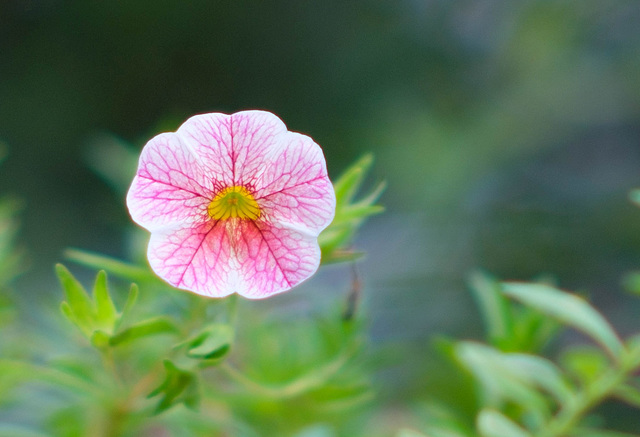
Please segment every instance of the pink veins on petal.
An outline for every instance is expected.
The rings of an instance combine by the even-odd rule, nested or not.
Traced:
[[[289,131],[278,117],[266,111],[245,111],[229,115],[217,113],[198,115],[189,119],[174,133],[160,134],[149,141],[142,150],[136,175],[127,196],[127,205],[134,221],[151,232],[147,257],[153,270],[171,285],[206,296],[219,297],[237,293],[249,298],[263,298],[289,289],[311,276],[319,268],[320,251],[317,241],[318,234],[333,220],[335,209],[335,194],[328,178],[324,156],[319,146],[310,137]]]

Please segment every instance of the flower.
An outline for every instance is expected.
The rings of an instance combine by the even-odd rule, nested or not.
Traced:
[[[317,240],[318,234],[332,222],[335,211],[335,194],[327,173],[325,160],[321,148],[308,136],[289,131],[278,117],[268,112],[255,110],[230,114],[213,113],[192,116],[174,133],[162,133],[151,139],[142,150],[137,171],[127,196],[127,206],[134,221],[151,232],[148,250],[148,260],[155,273],[173,286],[211,297],[221,297],[234,293],[253,299],[264,298],[290,289],[314,274],[320,264],[320,250]]]

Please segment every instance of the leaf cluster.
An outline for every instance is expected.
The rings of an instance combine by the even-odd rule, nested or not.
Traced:
[[[71,332],[71,352],[45,355],[39,362],[14,358],[0,360],[0,399],[17,406],[21,401],[16,388],[31,384],[36,391],[54,392],[66,400],[56,406],[32,411],[43,422],[40,427],[24,427],[18,422],[0,430],[18,435],[41,432],[58,436],[125,436],[152,435],[159,430],[180,436],[220,435],[260,435],[260,427],[267,424],[282,435],[290,435],[319,416],[334,424],[350,420],[349,412],[362,407],[370,400],[372,394],[362,348],[362,323],[356,318],[344,321],[339,311],[318,319],[266,320],[248,307],[242,311],[242,331],[237,331],[238,299],[234,295],[224,301],[208,300],[174,290],[154,279],[143,280],[142,294],[132,283],[125,296],[109,288],[105,270],[99,271],[90,293],[66,267],[59,264],[56,268],[65,297],[60,312],[77,329]],[[120,268],[127,275],[140,272],[121,262],[107,259],[106,266]],[[99,263],[100,259],[78,252],[77,256]],[[293,416],[288,413],[293,408],[302,408],[303,413]]]
[[[543,283],[499,283],[483,274],[475,273],[471,279],[472,289],[485,320],[487,342],[441,340],[438,348],[450,361],[461,376],[468,375],[471,379],[474,408],[471,414],[463,414],[459,409],[435,399],[420,408],[423,435],[415,431],[417,435],[437,437],[633,437],[629,434],[605,429],[600,420],[595,420],[595,408],[607,400],[618,400],[640,409],[640,382],[636,375],[640,367],[640,337],[634,336],[623,342],[607,320],[582,297]],[[592,340],[592,345],[569,346],[561,351],[554,360],[542,355],[543,348],[565,328],[573,328]]]
[[[346,169],[333,185],[335,190],[336,198],[336,209],[334,219],[327,229],[322,232],[319,238],[319,242],[322,253],[322,263],[325,264],[355,260],[363,254],[352,250],[350,246],[356,233],[365,220],[371,216],[383,212],[384,208],[376,203],[386,186],[385,182],[380,182],[370,193],[355,201],[355,196],[361,189],[363,183],[373,163],[373,155],[367,154]]]

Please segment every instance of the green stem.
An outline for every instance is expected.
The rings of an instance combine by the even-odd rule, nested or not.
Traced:
[[[102,359],[103,365],[108,373],[109,373],[117,385],[119,387],[123,387],[123,382],[118,372],[116,364],[113,356],[113,352],[111,348],[107,348],[100,351]]]
[[[630,374],[636,370],[637,364],[633,363],[625,354],[619,364],[603,373],[601,376],[573,398],[573,402],[566,403],[544,429],[535,436],[540,437],[562,437],[568,435],[581,420],[585,414],[612,394],[612,392],[626,380]]]

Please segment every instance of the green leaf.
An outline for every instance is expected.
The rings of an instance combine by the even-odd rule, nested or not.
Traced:
[[[543,349],[555,336],[561,326],[559,322],[532,308],[526,307],[512,308],[514,311],[514,343],[513,348],[518,351],[536,353]]]
[[[372,215],[375,215],[384,212],[385,208],[379,205],[373,205],[366,203],[358,203],[345,208],[339,213],[334,220],[336,225],[340,224],[343,222],[348,222],[356,220],[360,220]]]
[[[482,437],[532,437],[530,433],[511,420],[498,411],[490,409],[484,409],[479,414],[477,420],[477,427],[479,432]]]
[[[111,346],[115,346],[149,336],[161,334],[171,334],[179,332],[178,328],[170,318],[166,316],[158,316],[132,325],[122,331],[111,337],[109,343]]]
[[[318,240],[323,256],[337,250],[340,247],[345,245],[349,241],[355,233],[355,228],[349,225],[336,226],[332,224],[319,235]]]
[[[380,181],[371,192],[363,197],[357,202],[352,204],[352,207],[357,208],[361,206],[367,205],[371,205],[377,201],[386,189],[387,185],[386,181]],[[367,214],[367,215],[380,213],[381,211],[377,210]]]
[[[129,293],[123,309],[123,316],[125,313],[129,313],[134,306],[137,301],[139,290],[137,284],[133,283],[130,287]]]
[[[480,272],[475,272],[470,277],[471,289],[477,303],[480,308],[486,326],[487,334],[490,343],[498,347],[504,347],[509,338],[514,332],[513,316],[508,302],[502,294],[500,284],[490,278],[486,275]]]
[[[234,331],[229,325],[219,324],[210,327],[203,333],[197,337],[196,341],[193,341],[187,351],[187,355],[192,358],[207,360],[212,360],[221,358],[227,354],[230,350],[234,335]]]
[[[56,267],[57,274],[64,291],[66,299],[66,304],[61,307],[63,314],[79,327],[88,338],[92,332],[94,310],[92,301],[83,287],[69,271],[66,267],[61,264],[57,264]]]
[[[73,312],[73,311],[67,301],[62,301],[60,307],[61,313],[71,322],[75,324],[76,324],[75,318]]]
[[[98,272],[95,283],[93,293],[96,311],[96,322],[105,329],[112,333],[119,315],[109,294],[107,283],[107,276],[105,271],[102,270]]]
[[[334,184],[334,188],[336,196],[337,203],[350,203],[360,187],[368,171],[373,163],[374,159],[372,154],[365,154],[347,169],[343,173]]]
[[[532,419],[541,425],[550,415],[549,406],[544,396],[536,390],[538,383],[534,378],[516,367],[520,363],[510,358],[512,354],[506,354],[488,346],[472,342],[459,342],[455,348],[456,356],[474,375],[478,379],[482,386],[487,405],[500,406],[504,400],[514,402],[531,415]]]
[[[164,360],[164,364],[166,373],[164,381],[146,397],[151,398],[162,394],[162,397],[156,406],[155,413],[158,414],[166,410],[177,403],[183,403],[190,408],[197,408],[199,401],[199,394],[197,386],[197,379],[194,373],[179,368],[169,360]]]
[[[551,317],[588,335],[609,352],[612,357],[618,361],[626,349],[612,328],[602,315],[595,310],[583,299],[575,295],[541,284],[513,283],[503,283],[503,291],[506,295],[515,299],[526,305],[536,309]]]
[[[523,382],[534,385],[541,388],[554,396],[560,405],[571,401],[573,397],[573,391],[563,377],[559,369],[550,361],[544,358],[538,356],[516,353],[502,354],[506,364],[513,373]]]
[[[120,327],[123,323],[129,316],[131,312],[133,307],[134,307],[138,297],[139,291],[138,284],[132,283],[129,290],[128,296],[122,311],[121,315],[116,324],[116,329]]]
[[[365,155],[346,170],[334,184],[334,188],[336,195],[336,205],[335,216],[330,226],[321,233],[318,240],[322,253],[322,263],[349,261],[357,258],[359,254],[346,249],[355,235],[356,231],[369,216],[382,212],[385,208],[374,204],[386,187],[386,183],[381,183],[370,193],[358,201],[352,201],[362,184],[367,173],[373,162],[373,155]]]

